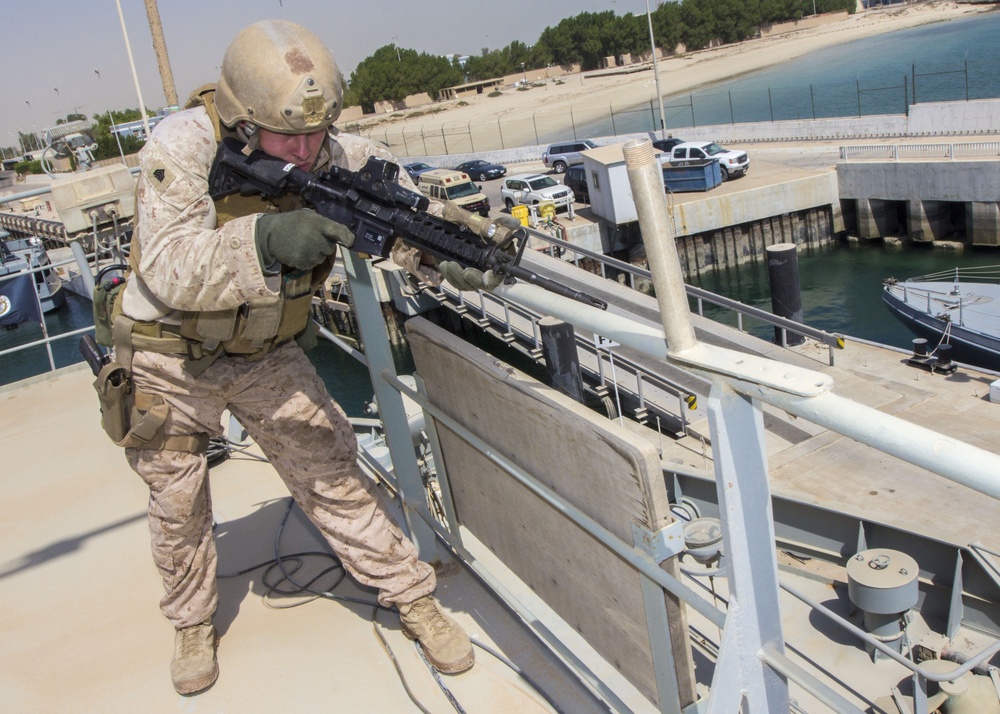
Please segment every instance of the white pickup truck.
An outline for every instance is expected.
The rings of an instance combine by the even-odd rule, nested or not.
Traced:
[[[713,159],[718,159],[723,182],[734,176],[740,176],[748,172],[750,164],[747,152],[724,149],[714,142],[706,141],[689,141],[677,145],[673,148],[670,156],[669,163],[674,166],[682,166],[698,164]]]

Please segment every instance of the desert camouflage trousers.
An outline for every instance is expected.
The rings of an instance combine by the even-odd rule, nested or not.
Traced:
[[[137,387],[163,397],[171,408],[164,426],[167,434],[205,433],[220,437],[222,414],[227,408],[258,443],[306,515],[318,527],[348,572],[362,584],[378,589],[381,605],[408,603],[433,592],[436,583],[433,568],[417,559],[416,549],[387,514],[372,481],[359,471],[356,464],[357,443],[348,419],[329,394],[305,354],[292,342],[270,353],[261,361],[251,363],[240,357],[222,357],[197,379],[184,370],[178,356],[141,352],[134,354],[133,375]],[[204,454],[127,449],[128,462],[150,488],[148,514],[154,561],[161,575],[166,593],[160,604],[163,614],[179,629],[210,620],[219,602],[216,581],[217,560],[207,462]]]

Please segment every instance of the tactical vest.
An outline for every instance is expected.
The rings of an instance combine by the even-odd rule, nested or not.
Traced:
[[[309,323],[312,297],[329,275],[333,262],[333,255],[315,268],[307,271],[282,268],[279,295],[254,299],[238,307],[217,311],[183,311],[179,331],[182,338],[199,343],[193,351],[189,344],[187,351],[193,360],[205,360],[209,355],[217,356],[221,353],[243,356],[251,361],[261,359],[275,347],[293,338],[306,329]],[[275,199],[268,199],[261,196],[243,196],[237,193],[215,200],[217,225],[221,226],[232,219],[258,213],[285,212],[305,207],[299,197],[291,194]],[[221,125],[214,101],[214,85],[208,85],[195,91],[188,103],[189,108],[202,104],[214,126],[216,142],[233,133]],[[157,324],[153,331],[156,337],[176,331],[177,327]],[[140,335],[147,330],[142,323],[134,323],[133,334]],[[139,261],[134,251],[129,260],[134,270]]]

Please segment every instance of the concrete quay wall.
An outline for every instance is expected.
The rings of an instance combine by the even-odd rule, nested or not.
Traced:
[[[861,239],[905,235],[914,241],[927,242],[961,239],[974,246],[1000,246],[1000,160],[984,161],[889,162],[841,163],[837,166],[840,199],[853,215],[850,225]]]
[[[783,243],[794,243],[801,246],[818,247],[835,241],[838,237],[835,228],[839,212],[834,205],[824,205],[761,218],[735,225],[729,225],[700,233],[676,238],[677,250],[683,273],[689,277],[707,271],[766,259],[765,252],[768,246]]]
[[[738,225],[837,203],[838,199],[837,175],[833,172],[717,196],[707,196],[701,200],[676,204],[672,212],[677,235],[691,235],[715,230],[721,227]]]
[[[1000,162],[993,161],[874,161],[838,163],[836,172],[678,204],[673,211],[679,250],[688,273],[756,259],[771,242],[818,242],[833,241],[845,231],[863,238],[906,236],[913,241],[962,240],[973,245],[1000,246],[1000,206],[996,187],[1000,185]],[[1000,134],[1000,99],[913,104],[907,114],[784,121],[677,128],[671,131],[687,140],[714,140],[726,145],[791,141],[835,142],[867,139],[880,140],[932,136],[979,136]],[[451,166],[474,157],[505,164],[539,161],[545,145],[469,154],[417,157],[437,166]],[[655,137],[653,131],[593,139],[602,145]],[[599,227],[606,248],[619,245],[614,227]],[[586,247],[596,249],[598,234],[591,229],[586,236]]]
[[[1000,160],[986,161],[942,161],[924,162],[920,161],[884,162],[841,162],[836,165],[840,199],[874,199],[903,201],[916,199],[961,202],[996,202],[1000,196]]]
[[[828,173],[675,205],[671,210],[679,255],[684,273],[694,275],[710,269],[730,266],[762,259],[767,246],[784,242],[817,246],[832,242],[844,225],[840,217],[836,173]]]

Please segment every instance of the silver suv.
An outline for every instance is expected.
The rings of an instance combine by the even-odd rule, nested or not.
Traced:
[[[550,145],[543,154],[542,159],[544,165],[558,173],[564,173],[569,165],[583,164],[581,152],[598,147],[595,143],[589,140],[563,142]]]
[[[573,191],[549,176],[541,174],[520,174],[505,178],[502,183],[500,192],[501,198],[508,210],[512,209],[514,205],[536,205],[543,201],[552,200],[557,208],[567,208],[575,199]]]

